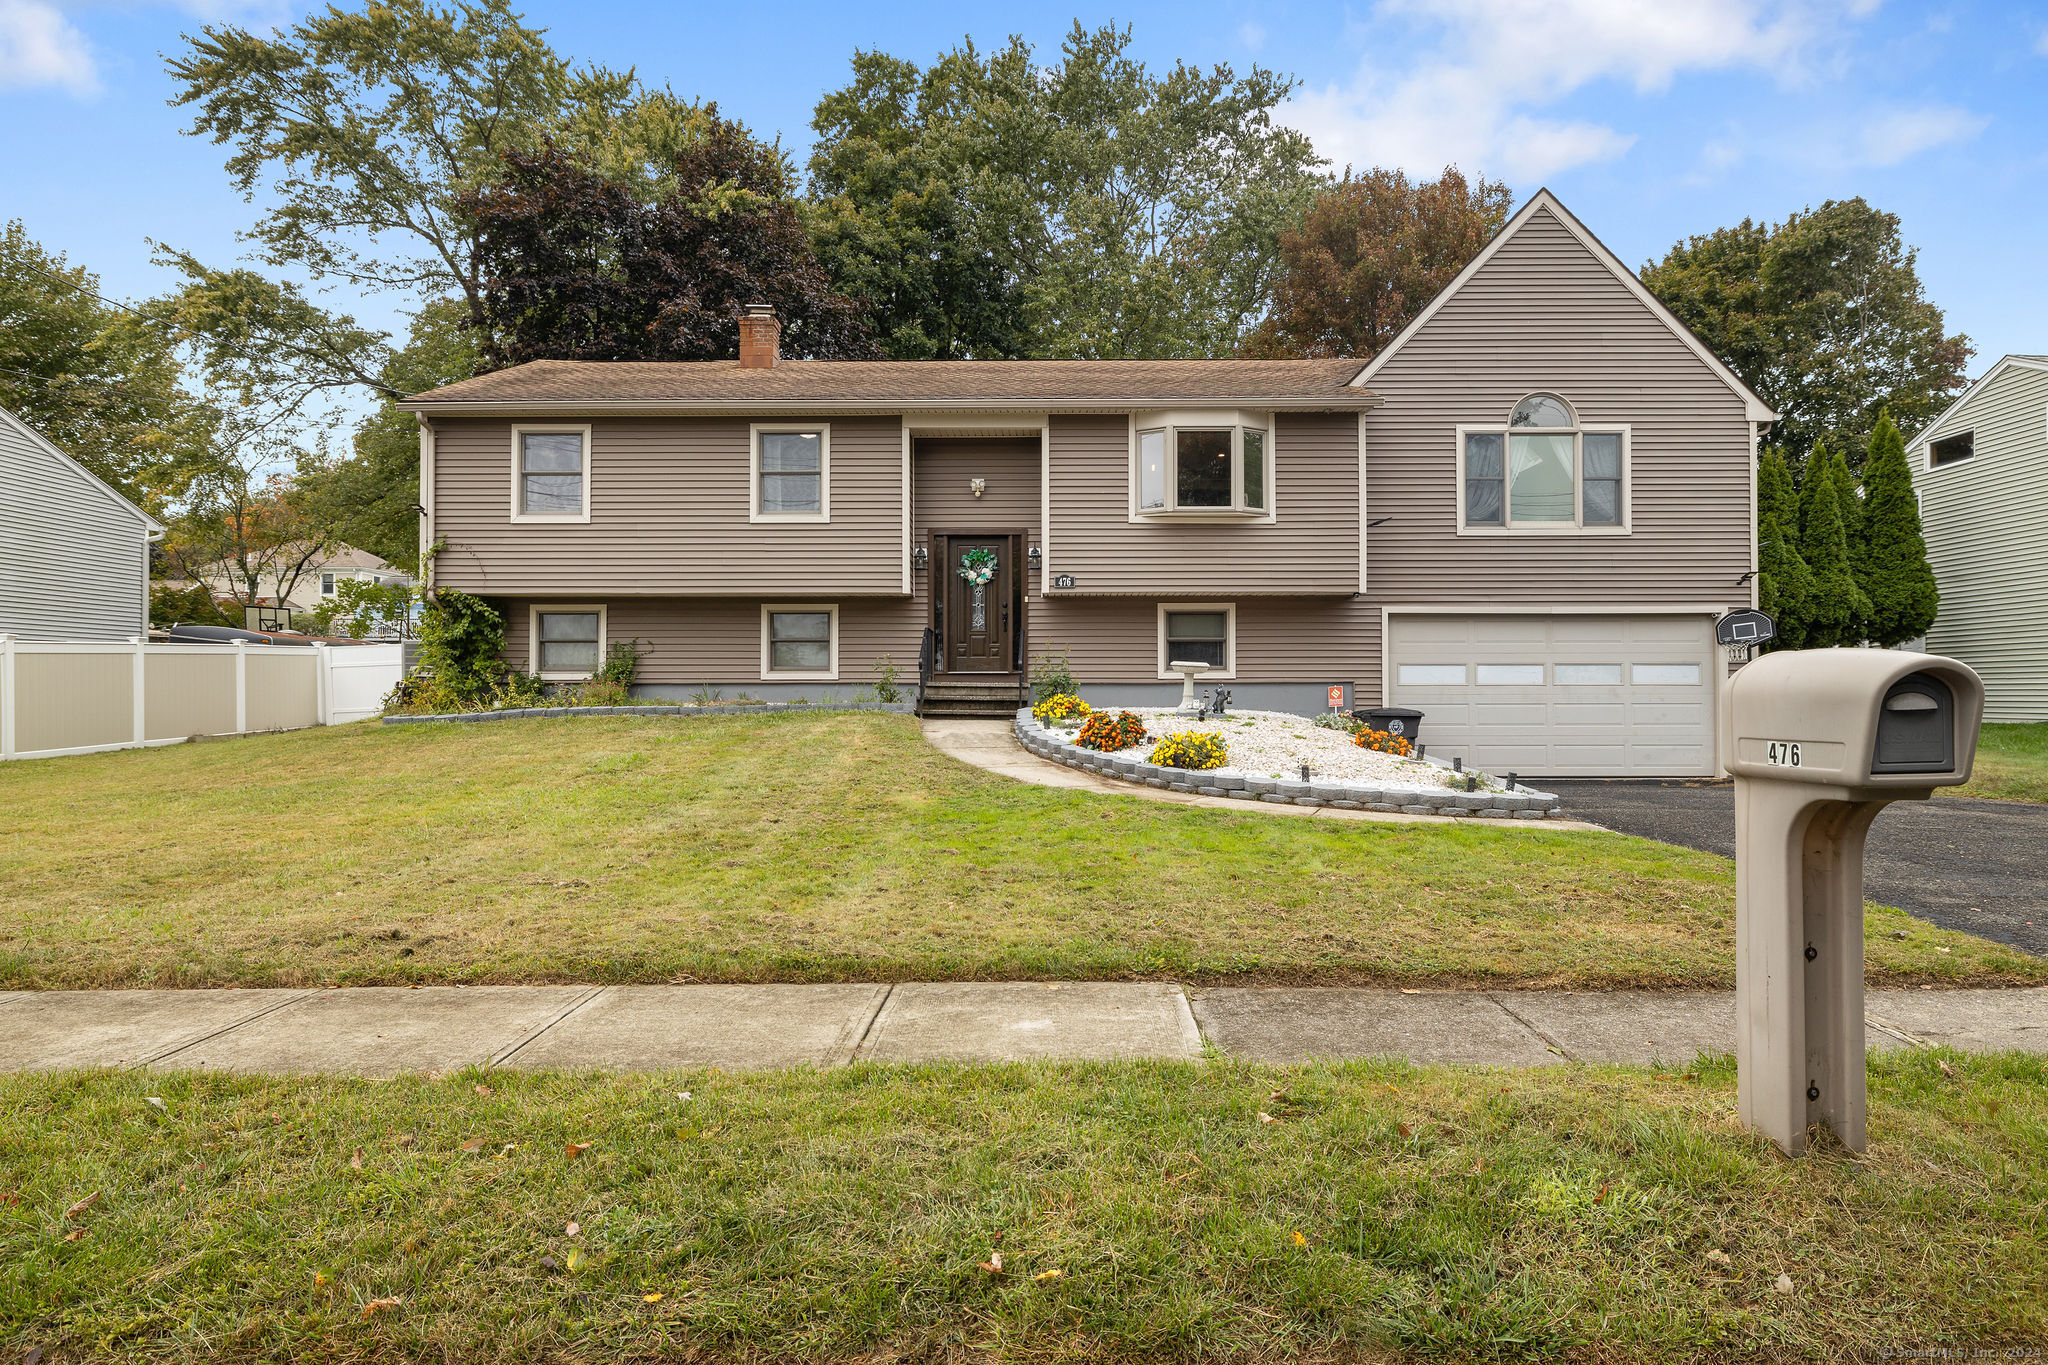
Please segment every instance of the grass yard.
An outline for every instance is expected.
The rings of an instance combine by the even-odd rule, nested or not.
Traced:
[[[1026,786],[957,763],[929,747],[908,717],[837,713],[695,720],[565,719],[393,727],[367,725],[6,765],[0,787],[0,987],[47,987],[1154,977],[1206,983],[1237,981],[1729,986],[1732,982],[1732,865],[1711,855],[1599,832],[1303,820]],[[2048,981],[2048,961],[1873,907],[1867,918],[1873,980],[1948,984]]]
[[[2038,1351],[2048,1332],[2048,1062],[1918,1051],[1872,1057],[1870,1153],[1787,1160],[1734,1124],[1734,1067],[1725,1057],[1682,1075],[1618,1068],[1458,1070],[1375,1062],[1284,1070],[1226,1063],[904,1068],[618,1077],[484,1073],[380,1082],[107,1072],[0,1076],[0,1356],[10,1360],[409,1361],[594,1360],[1224,1360],[1869,1358],[1937,1347]]]
[[[2007,723],[1983,724],[1971,782],[1961,788],[1942,789],[1941,794],[2048,802],[2048,722],[2019,724]]]

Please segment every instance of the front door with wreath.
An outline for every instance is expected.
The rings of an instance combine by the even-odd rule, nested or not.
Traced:
[[[960,537],[947,537],[947,571],[945,575],[945,671],[1006,673],[1013,669],[1012,572],[1012,540],[1008,537]]]

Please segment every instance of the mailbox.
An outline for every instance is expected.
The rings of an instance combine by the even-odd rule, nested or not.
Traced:
[[[1851,1151],[1865,1146],[1863,954],[1863,860],[1865,837],[1878,812],[1895,800],[1928,800],[1936,787],[1963,784],[1970,776],[1982,713],[1983,687],[1975,672],[1954,659],[1882,649],[1829,649],[1774,653],[1746,666],[1728,682],[1721,761],[1734,778],[1736,804],[1738,1077],[1740,1117],[1794,1155],[1804,1150],[1811,1126],[1825,1123]]]

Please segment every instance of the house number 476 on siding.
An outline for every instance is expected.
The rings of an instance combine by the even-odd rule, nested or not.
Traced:
[[[1767,762],[1772,765],[1796,768],[1801,766],[1801,754],[1799,742],[1771,741],[1767,745]]]

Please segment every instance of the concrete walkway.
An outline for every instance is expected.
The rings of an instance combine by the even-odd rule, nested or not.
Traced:
[[[1392,1055],[1425,1062],[1527,1066],[1577,1061],[1684,1064],[1700,1053],[1733,1050],[1734,996],[1718,992],[1485,992],[1328,988],[1193,988],[1166,983],[1007,982],[810,985],[383,987],[320,990],[87,991],[0,994],[0,1071],[119,1067],[378,1076],[477,1067],[611,1069],[833,1067],[864,1059],[888,1062],[1143,1058],[1198,1060],[1208,1045],[1227,1055],[1268,1062]],[[1873,990],[1868,997],[1869,1045],[1874,1049],[1924,1045],[2048,1052],[2048,989],[2012,990]]]
[[[1019,745],[1009,720],[932,717],[922,720],[924,736],[936,749],[960,761],[1022,782],[1201,807],[1269,813],[1300,818],[1353,821],[1471,825],[1474,821],[1442,816],[1307,807],[1178,793],[1102,777],[1041,758]],[[1539,821],[1487,821],[1484,827],[1554,830],[1591,830],[1598,826],[1570,819],[1547,819]]]

